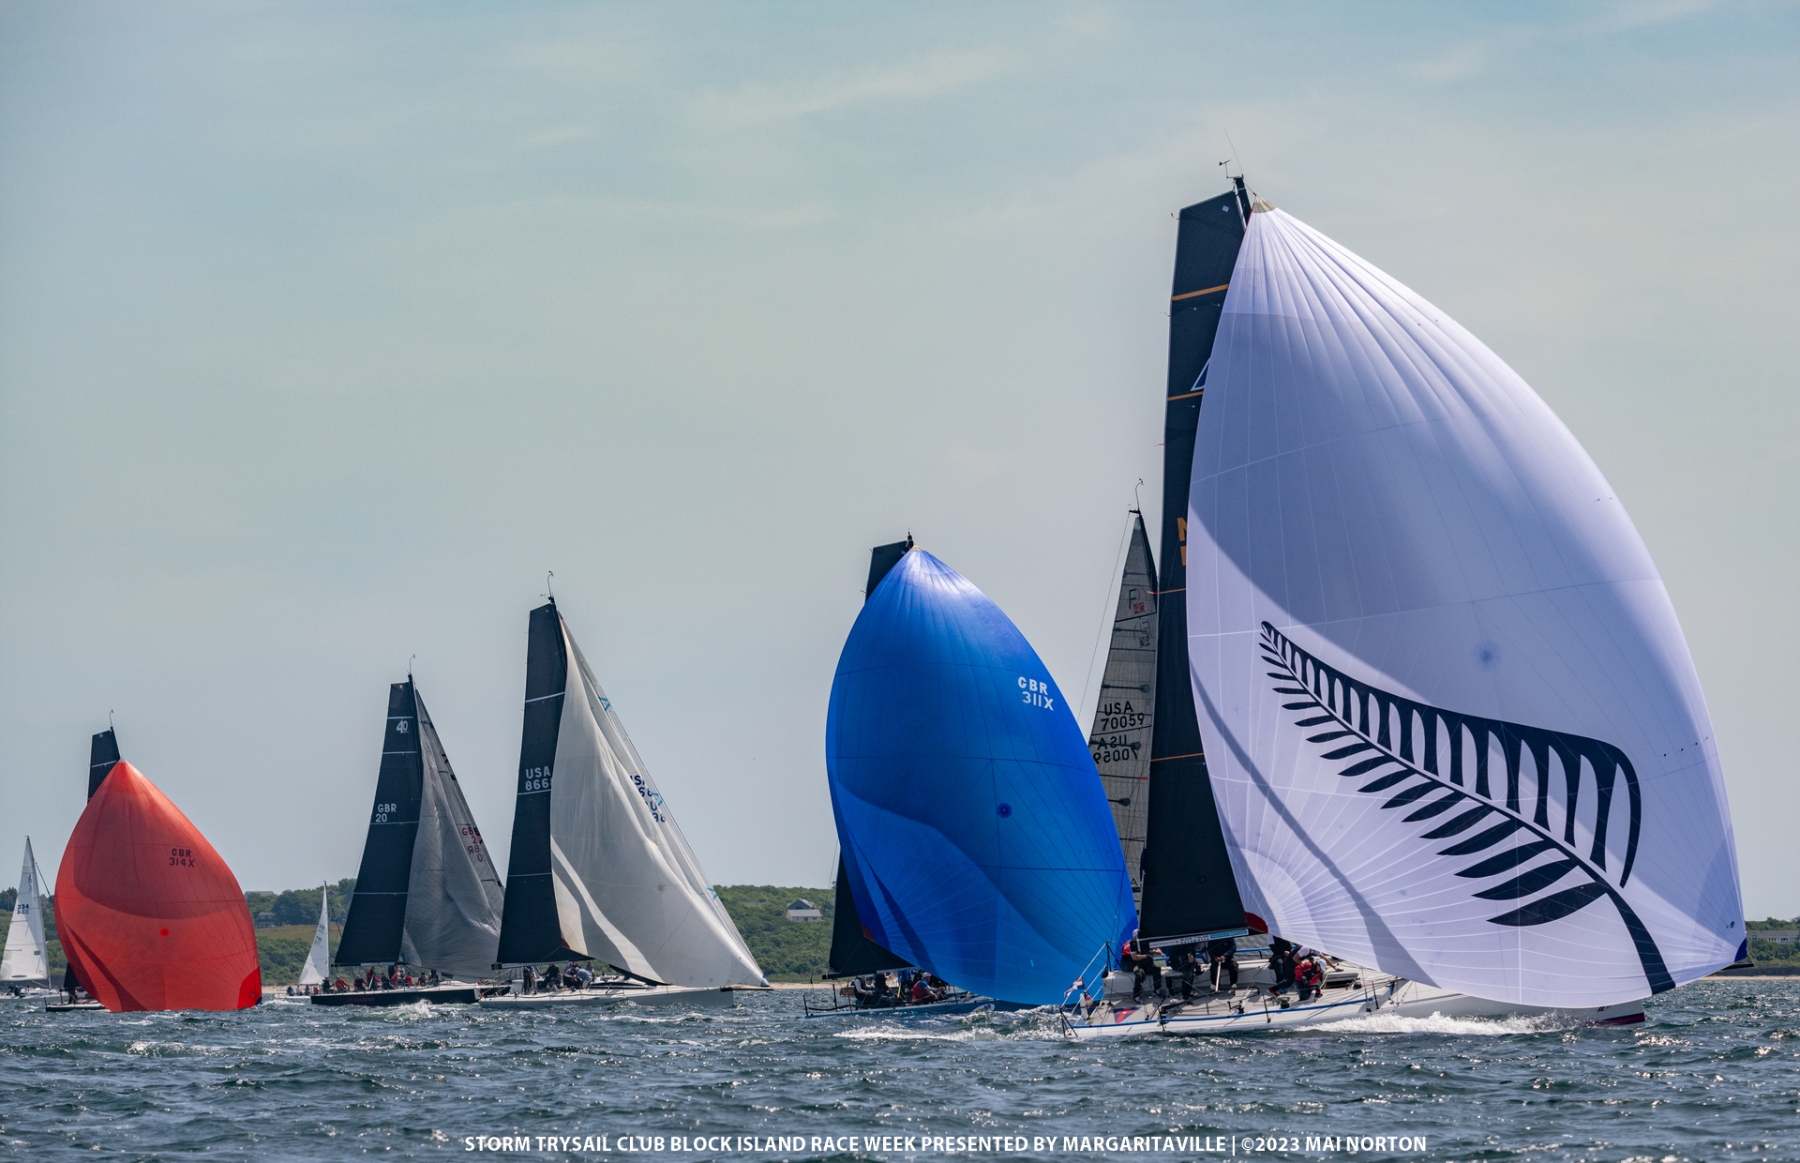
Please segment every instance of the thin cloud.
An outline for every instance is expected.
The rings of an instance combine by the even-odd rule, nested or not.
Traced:
[[[1012,54],[1000,49],[935,53],[903,63],[832,76],[806,84],[779,86],[750,85],[731,92],[708,91],[694,102],[694,111],[703,119],[741,125],[776,122],[882,102],[925,99],[948,94],[991,79],[1010,71],[1016,65]]]

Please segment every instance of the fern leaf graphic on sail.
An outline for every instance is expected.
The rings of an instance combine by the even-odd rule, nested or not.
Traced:
[[[1493,352],[1431,302],[1286,213],[1256,202],[1226,289],[1198,416],[1186,508],[1188,556],[1183,601],[1190,684],[1212,793],[1243,906],[1283,936],[1418,982],[1504,1004],[1583,1008],[1628,1003],[1729,965],[1744,942],[1742,903],[1721,763],[1703,694],[1669,596],[1642,540],[1604,475],[1542,399]]]
[[[1519,927],[1541,925],[1568,916],[1603,898],[1611,901],[1630,932],[1652,993],[1674,986],[1652,936],[1607,875],[1607,840],[1615,793],[1622,778],[1628,801],[1629,837],[1616,884],[1628,881],[1640,834],[1641,796],[1636,773],[1622,751],[1600,740],[1453,712],[1396,696],[1321,663],[1264,622],[1261,643],[1275,695],[1304,696],[1281,706],[1304,716],[1294,723],[1331,763],[1347,762],[1338,775],[1368,781],[1355,789],[1361,793],[1391,793],[1380,806],[1388,811],[1420,804],[1398,822],[1415,825],[1420,842],[1453,840],[1435,855],[1457,860],[1457,877],[1494,882],[1471,895],[1482,900],[1527,902],[1487,919],[1493,924]],[[1586,856],[1578,850],[1577,821],[1585,770],[1593,776],[1596,802]],[[1490,776],[1490,758],[1497,752],[1503,762],[1504,798]],[[1523,776],[1533,777],[1534,801],[1521,806]],[[1552,801],[1563,828],[1559,838],[1551,824]],[[1537,895],[1573,877],[1575,881],[1546,896]],[[1553,778],[1553,756],[1562,780]]]

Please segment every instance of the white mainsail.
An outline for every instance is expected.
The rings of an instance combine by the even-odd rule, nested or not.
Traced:
[[[414,687],[422,774],[419,822],[413,851],[401,952],[411,964],[425,965],[460,978],[477,979],[491,975],[497,952],[504,897],[503,888],[432,721]]]
[[[1447,989],[1526,1006],[1595,1006],[1627,1002],[1702,976],[1734,960],[1745,939],[1735,849],[1713,730],[1683,635],[1649,553],[1609,484],[1567,428],[1512,369],[1444,313],[1374,267],[1288,215],[1259,203],[1236,261],[1203,390],[1189,504],[1187,607],[1193,685],[1211,778],[1245,906],[1284,936]]]
[[[557,739],[550,810],[551,879],[563,938],[569,948],[658,983],[695,987],[767,984],[759,967],[707,880],[667,806],[567,628],[560,623],[569,665]]]
[[[326,980],[330,965],[328,887],[322,887],[321,911],[311,948],[298,980],[301,985],[319,984]]]
[[[40,889],[40,878],[30,841],[27,836],[15,903],[0,964],[0,982],[15,984],[29,983],[48,984],[48,971]]]

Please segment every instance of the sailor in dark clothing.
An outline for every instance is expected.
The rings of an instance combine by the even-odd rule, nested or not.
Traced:
[[[526,965],[523,970],[521,993],[529,995],[535,993],[537,989],[538,979],[535,967],[531,965]]]
[[[1194,990],[1194,985],[1200,968],[1197,953],[1197,945],[1183,945],[1169,950],[1168,958],[1170,966],[1179,973],[1181,997],[1185,1000],[1191,1000]]]
[[[1123,959],[1124,967],[1134,974],[1133,1001],[1143,1001],[1143,990],[1146,980],[1150,981],[1153,995],[1157,992],[1157,971],[1154,954],[1146,949],[1138,949],[1134,943],[1127,946],[1127,953]]]
[[[1288,941],[1279,937],[1271,937],[1271,950],[1269,965],[1275,982],[1270,988],[1271,994],[1280,994],[1293,986],[1296,959],[1293,947]]]
[[[1212,987],[1215,992],[1219,991],[1228,974],[1229,984],[1224,988],[1235,989],[1238,983],[1239,967],[1235,956],[1236,948],[1236,940],[1229,938],[1211,940],[1206,951],[1212,963]]]

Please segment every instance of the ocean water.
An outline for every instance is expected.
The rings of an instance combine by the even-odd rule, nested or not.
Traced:
[[[499,1013],[471,1008],[321,1009],[285,1000],[237,1014],[45,1015],[39,1002],[0,1003],[0,1157],[39,1160],[221,1158],[324,1160],[363,1156],[696,1159],[1314,1159],[1687,1161],[1800,1159],[1800,982],[1702,981],[1651,1002],[1645,1026],[1626,1030],[1562,1029],[1530,1023],[1368,1017],[1306,1032],[1073,1043],[1045,1013],[971,1015],[911,1025],[863,1019],[803,1020],[797,990],[747,997],[732,1009]]]

